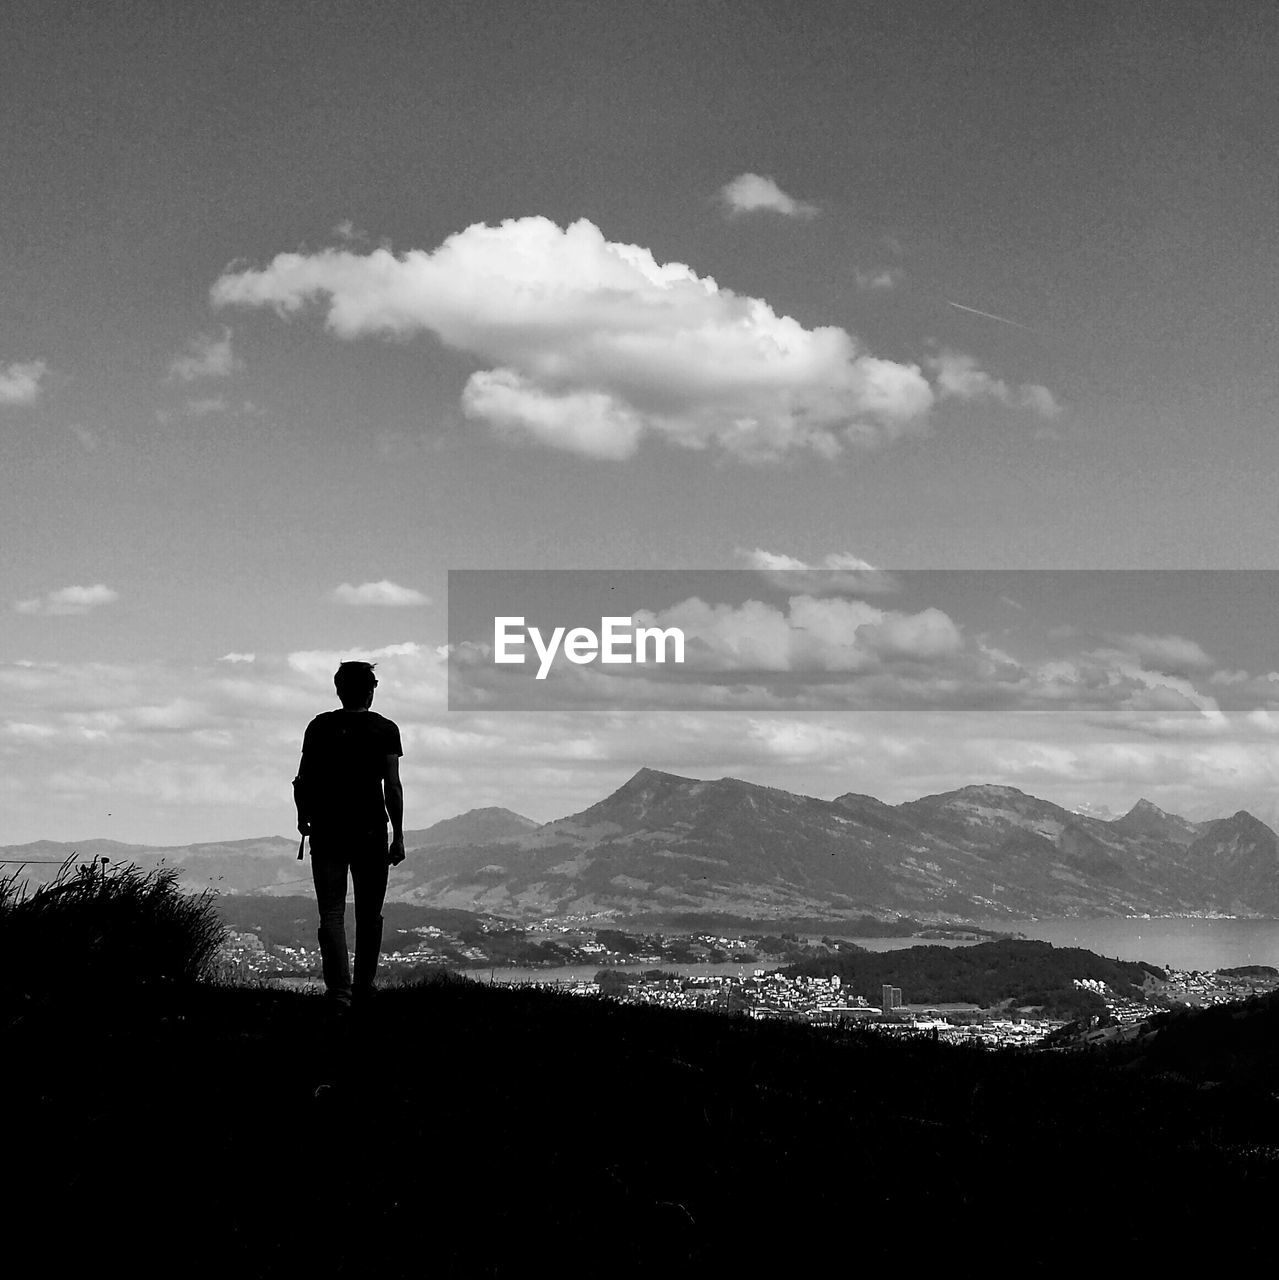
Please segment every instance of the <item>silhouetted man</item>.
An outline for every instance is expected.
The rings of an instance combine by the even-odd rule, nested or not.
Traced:
[[[310,836],[313,877],[319,911],[319,941],[327,998],[344,1008],[371,995],[379,958],[389,866],[403,862],[403,793],[399,776],[400,734],[396,723],[370,710],[377,682],[371,663],[351,661],[341,663],[333,679],[342,709],[319,714],[305,730],[299,771],[294,783],[299,833]],[[354,983],[351,976],[344,922],[348,869],[353,883],[356,931]],[[389,848],[387,836],[388,815],[392,828]]]

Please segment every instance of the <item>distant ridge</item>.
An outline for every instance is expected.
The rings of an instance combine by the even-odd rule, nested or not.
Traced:
[[[1201,842],[1210,824],[1196,825],[1144,803],[1124,819],[1104,820],[1073,812],[1010,786],[978,783],[894,806],[853,790],[828,801],[728,777],[705,781],[643,767],[610,794],[586,808],[513,839],[438,849],[412,864],[411,900],[525,918],[566,914],[596,916],[714,914],[783,919],[908,914],[919,919],[1198,913],[1266,914],[1270,911],[1279,870],[1279,848],[1261,837],[1269,828],[1252,817],[1212,831],[1233,850],[1228,858],[1211,852],[1219,845]]]
[[[410,857],[391,874],[390,899],[528,920],[567,915],[598,918],[709,916],[758,920],[893,918],[903,914],[922,921],[1007,919],[1030,916],[1204,914],[1279,916],[1279,836],[1248,812],[1196,824],[1142,800],[1118,820],[1088,816],[1005,785],[975,784],[893,805],[851,789],[830,801],[729,777],[705,781],[642,767],[614,791],[578,812],[541,824],[500,806],[475,809],[405,835]],[[129,846],[114,841],[38,842],[5,850],[4,856],[51,862],[72,853],[177,865],[188,888],[213,887],[228,893],[300,893],[310,871],[295,860],[296,836],[167,847]]]
[[[428,848],[455,843],[484,843],[516,838],[536,829],[540,824],[509,809],[498,807],[482,807],[467,811],[454,817],[442,820],[425,829],[405,831],[406,848]]]

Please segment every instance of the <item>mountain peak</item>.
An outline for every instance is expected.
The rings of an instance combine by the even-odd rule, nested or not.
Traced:
[[[514,839],[536,829],[540,824],[504,807],[488,806],[470,810],[450,818],[444,819],[423,830],[405,832],[406,847],[419,848],[451,844],[486,843]]]
[[[1266,836],[1275,839],[1277,834],[1266,824],[1246,810],[1240,809],[1228,817],[1213,820],[1200,825],[1205,839],[1220,838],[1228,833],[1255,837]]]
[[[992,805],[1023,804],[1028,801],[1040,804],[1048,804],[1015,787],[999,784],[984,783],[980,784],[969,784],[951,791],[924,796],[918,800],[905,802],[906,806],[916,805],[930,807],[968,807],[974,805]]]
[[[654,769],[644,765],[636,771],[624,786],[636,783],[643,783],[650,784],[654,782],[687,782],[693,780],[667,772]]]
[[[697,780],[644,766],[640,768],[605,799],[651,793],[657,790],[666,792],[685,786],[695,784]]]
[[[1138,800],[1127,813],[1125,817],[1140,816],[1160,817],[1164,818],[1173,816],[1143,797]]]
[[[1128,835],[1171,842],[1184,847],[1194,841],[1199,836],[1200,826],[1180,816],[1166,811],[1142,797],[1122,817],[1112,820],[1110,824],[1112,828]]]
[[[1273,834],[1269,826],[1246,810],[1241,809],[1222,821],[1239,830],[1264,832]]]

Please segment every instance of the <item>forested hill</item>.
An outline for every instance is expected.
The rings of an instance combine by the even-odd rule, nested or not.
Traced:
[[[1074,979],[1095,979],[1106,983],[1121,995],[1139,995],[1147,976],[1163,977],[1163,970],[1152,964],[1112,960],[1081,948],[1061,948],[1042,941],[1002,940],[965,947],[923,946],[885,952],[844,952],[838,956],[801,962],[783,971],[790,975],[839,976],[844,989],[878,1004],[883,984],[898,986],[905,1004],[966,1002],[988,1007],[1010,999],[1014,1005],[1042,1005],[1051,1008],[1074,1004]]]

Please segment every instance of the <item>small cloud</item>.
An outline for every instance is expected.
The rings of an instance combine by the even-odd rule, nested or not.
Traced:
[[[859,269],[855,269],[855,279],[859,288],[866,291],[886,291],[895,287],[900,281],[902,274],[898,269],[886,268],[888,269],[866,271]]]
[[[230,652],[216,660],[220,662],[235,664],[250,664],[255,662],[256,656],[254,653]]]
[[[751,549],[737,548],[737,555],[751,568],[760,572],[785,589],[803,592],[812,596],[889,594],[900,590],[900,585],[891,573],[879,569],[859,557],[847,552],[827,553],[818,564],[811,564],[796,557],[759,548]]]
[[[47,363],[42,360],[26,362],[15,362],[0,370],[0,405],[22,405],[34,403],[40,393],[40,384],[48,369]]]
[[[1022,384],[1013,386],[981,369],[973,357],[959,352],[944,350],[936,356],[926,358],[925,363],[935,377],[940,397],[967,401],[994,400],[1011,408],[1027,409],[1045,418],[1053,418],[1061,414],[1061,408],[1049,390],[1038,384]]]
[[[771,552],[761,548],[750,550],[739,548],[737,554],[746,561],[750,568],[773,571],[788,570],[811,570],[819,568],[876,572],[875,566],[850,553],[828,553],[819,565],[814,565],[784,553]]]
[[[789,217],[812,218],[819,212],[815,205],[799,201],[782,191],[772,178],[751,173],[743,173],[720,188],[719,196],[729,217],[760,211],[775,212]]]
[[[43,596],[17,601],[14,606],[17,612],[29,615],[46,616],[56,616],[84,614],[97,607],[115,602],[119,597],[117,592],[101,583],[89,587],[74,585],[52,591]]]
[[[188,343],[185,353],[175,356],[170,364],[168,375],[170,381],[188,382],[203,378],[229,376],[242,366],[242,362],[233,354],[231,342],[232,333],[230,328],[224,328],[221,337],[207,334],[199,334]]]
[[[334,238],[345,243],[364,243],[370,239],[369,235],[361,229],[350,219],[344,219],[336,224],[332,229],[332,234]]]
[[[1053,418],[1060,415],[1061,407],[1047,388],[1038,384],[1023,384],[1019,389],[1022,405],[1046,418]]]
[[[344,582],[332,592],[331,598],[334,602],[349,605],[367,605],[389,607],[406,607],[430,604],[429,598],[419,590],[401,586],[385,579],[375,582],[368,582],[355,586]]]

